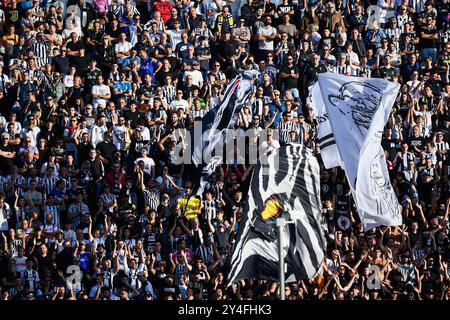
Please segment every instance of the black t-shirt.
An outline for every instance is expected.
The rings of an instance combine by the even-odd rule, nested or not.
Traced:
[[[110,37],[114,39],[118,39],[121,31],[118,27],[117,29],[114,30],[110,29],[106,32]]]
[[[86,57],[78,57],[80,56],[74,57],[70,56],[69,59],[70,62],[75,65],[78,71],[83,70],[85,65]],[[82,49],[85,49],[84,43],[81,41],[73,42],[71,41],[66,44],[66,47],[72,51],[78,51]]]
[[[295,6],[292,4],[283,5],[285,4],[279,4],[277,8],[277,12],[280,11],[284,14],[285,13],[290,13],[291,10],[295,10]]]
[[[94,147],[89,143],[87,144],[81,143],[77,145],[78,155],[78,164],[81,165],[84,161],[89,159],[89,151]]]
[[[383,66],[379,69],[379,73],[382,78],[391,78],[392,76],[393,75],[397,73],[396,68],[392,67],[393,66],[387,67],[388,66]]]
[[[101,40],[103,36],[103,31],[102,33],[101,31],[97,33],[93,32],[88,33],[88,37],[92,40],[96,41],[100,41]],[[94,51],[96,50],[96,46],[88,45],[87,44],[86,49],[89,51]]]
[[[281,72],[283,73],[292,74],[288,78],[284,78],[283,80],[286,87],[286,89],[288,89],[297,88],[298,80],[298,79],[292,76],[293,73],[298,74],[299,72],[299,70],[297,66],[288,66],[286,65],[281,68]]]
[[[140,113],[137,111],[133,112],[129,110],[130,111],[125,112],[124,117],[126,121],[131,120],[131,124],[134,126],[136,125],[138,120],[140,116]]]
[[[77,195],[80,194],[84,196],[86,192],[85,189],[79,186],[76,186],[78,187],[74,189],[72,188],[67,189],[65,192],[68,198],[68,205],[69,205],[75,202],[76,200]]]
[[[273,3],[267,3],[266,6],[265,14],[270,14],[271,10],[272,11],[276,12],[276,5]]]
[[[414,147],[417,147],[417,149],[422,150],[423,150],[424,147],[426,142],[424,138],[422,137],[413,137],[413,136],[408,138],[408,144],[411,149]]]
[[[195,50],[195,55],[197,56],[201,55],[205,56],[210,55],[210,48],[206,47],[197,47]],[[199,60],[200,65],[202,70],[209,70],[209,60]]]
[[[230,231],[231,230],[227,229],[226,230],[222,232],[218,231],[216,232],[217,246],[218,250],[220,254],[225,254],[229,243]]]
[[[437,46],[437,40],[435,39],[429,39],[421,37],[420,38],[420,45],[422,49],[427,48],[436,48]],[[427,35],[432,35],[437,34],[437,30],[434,28],[435,29],[431,29],[427,26],[423,27],[422,26],[421,32],[425,33]]]
[[[59,72],[63,74],[68,74],[69,72],[70,64],[69,59],[67,56],[63,57],[61,56],[57,56],[52,59],[53,67],[54,65],[54,70],[55,72]]]
[[[419,230],[418,229],[417,233],[414,233],[411,231],[408,232],[409,237],[411,246],[414,246],[415,243],[418,242],[422,245],[424,239],[423,232]]]
[[[90,91],[93,85],[97,83],[97,77],[101,75],[101,71],[97,68],[93,69],[93,70],[89,68],[84,71],[84,84],[88,91]]]
[[[96,149],[99,151],[102,156],[108,160],[110,165],[112,164],[114,160],[113,155],[116,150],[117,149],[115,145],[111,143],[101,142],[97,144]]]
[[[8,158],[0,155],[0,167],[2,170],[7,171],[11,168],[14,163],[14,158]],[[14,148],[13,147],[8,145],[4,146],[2,146],[4,145],[0,146],[0,150],[6,152],[15,152]]]
[[[396,139],[387,139],[383,138],[381,143],[384,150],[388,151],[389,155],[389,160],[392,161],[393,161],[396,155],[396,151],[397,141]]]
[[[306,89],[311,85],[317,82],[318,78],[317,74],[319,73],[323,73],[327,71],[326,67],[325,67],[322,65],[320,65],[316,67],[310,65],[308,66],[307,66],[305,71],[306,83]]]

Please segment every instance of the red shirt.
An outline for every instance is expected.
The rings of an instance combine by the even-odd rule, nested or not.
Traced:
[[[173,8],[172,3],[169,1],[159,1],[155,3],[154,6],[155,11],[159,11],[161,14],[162,19],[165,23],[171,16],[171,12]]]

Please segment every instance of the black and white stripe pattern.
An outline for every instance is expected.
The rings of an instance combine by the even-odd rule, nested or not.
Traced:
[[[35,55],[37,59],[36,60],[37,67],[40,68],[46,64],[50,62],[49,57],[49,47],[47,42],[38,42],[34,44],[32,44],[32,48]]]
[[[449,149],[449,145],[448,142],[442,141],[440,142],[435,142],[435,144],[436,150],[441,151],[443,151]]]
[[[200,245],[195,252],[196,255],[202,259],[207,266],[208,266],[214,262],[214,251],[212,247],[212,245],[208,246],[204,245]]]
[[[160,203],[160,189],[158,188],[150,190],[147,190],[149,189],[144,190],[144,199],[145,205],[149,207],[151,209],[149,210],[154,210],[156,211]]]
[[[204,200],[203,203],[203,207],[205,214],[205,218],[209,217],[209,218],[211,221],[215,219],[217,215],[218,202],[215,200]]]
[[[332,133],[331,133],[327,135],[320,138],[319,137],[320,150],[322,151],[327,148],[331,146],[336,145],[335,139]]]
[[[51,214],[53,217],[53,221],[52,223],[57,227],[55,228],[59,229],[61,228],[60,211],[60,206],[58,205],[45,205],[43,212],[44,214],[44,218],[47,214]]]
[[[260,97],[261,98],[256,98],[252,105],[252,108],[253,114],[257,115],[262,116],[263,113],[264,99]]]
[[[201,110],[194,110],[190,111],[190,117],[193,119],[203,118],[206,113],[207,112],[203,109],[199,109]]]
[[[283,236],[285,240],[284,250],[286,258],[286,280],[299,280],[316,276],[320,271],[324,257],[325,243],[320,223],[321,215],[320,186],[319,165],[312,152],[307,148],[299,144],[289,144],[273,151],[268,157],[267,164],[258,164],[253,174],[247,203],[245,207],[245,213],[239,223],[239,229],[236,248],[233,253],[231,268],[228,280],[229,285],[241,279],[255,278],[259,279],[278,280],[278,251],[277,244],[278,232],[275,226],[276,217],[290,215],[296,221],[285,228]]]
[[[238,115],[245,104],[248,97],[254,90],[253,80],[257,77],[257,72],[251,71],[246,71],[239,74],[231,80],[227,87],[221,104],[209,111],[202,119],[202,132],[206,133],[201,137],[201,143],[196,143],[196,146],[192,145],[193,151],[192,159],[194,164],[201,166],[203,170],[201,176],[199,173],[200,182],[196,184],[196,188],[191,193],[201,195],[208,178],[222,162],[221,156],[213,156],[216,147],[227,143],[227,134],[224,138],[222,134],[229,129],[234,129]],[[204,163],[203,155],[212,156],[208,164]]]
[[[161,89],[162,89],[162,94],[165,99],[166,99],[167,103],[168,104],[169,104],[175,99],[176,93],[176,87],[172,86],[173,85],[168,86],[164,85]]]
[[[279,140],[280,144],[285,144],[289,142],[291,142],[290,139],[290,132],[292,131],[296,131],[299,135],[300,137],[300,127],[298,123],[295,123],[291,121],[284,122],[282,121],[278,124],[277,128],[279,131]]]
[[[184,274],[186,275],[186,282],[189,282],[189,271],[186,265],[184,264],[176,264],[175,273],[175,277],[176,285],[181,285],[181,275]]]
[[[41,187],[43,191],[42,191],[45,195],[50,194],[55,185],[58,180],[56,177],[52,176],[51,178],[45,177],[41,179],[41,182],[40,187]]]
[[[113,10],[114,14],[119,17],[125,14],[125,6],[123,5],[119,5],[118,7]],[[133,16],[137,14],[139,15],[140,13],[138,9],[133,5],[131,5],[131,9],[132,13]]]
[[[349,66],[345,64],[341,66],[335,66],[332,68],[332,72],[335,73],[343,75],[346,73],[349,73],[351,71]]]

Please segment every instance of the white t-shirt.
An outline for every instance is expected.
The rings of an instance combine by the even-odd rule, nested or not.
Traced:
[[[11,213],[11,210],[9,204],[5,202],[3,208],[0,208],[0,231],[8,231],[8,222],[7,220]]]
[[[188,102],[186,100],[182,99],[180,100],[174,100],[170,103],[169,108],[175,111],[176,111],[180,108],[184,108],[184,110],[188,110],[189,106]]]
[[[261,149],[263,153],[265,153],[273,150],[276,149],[280,148],[280,144],[279,144],[278,140],[272,140],[272,144],[269,146],[266,140],[261,143]]]
[[[101,85],[94,85],[91,92],[92,94],[103,95],[111,94],[110,88],[107,85],[103,84]],[[97,99],[93,99],[93,108],[96,109],[97,109],[98,105],[101,104],[105,107],[106,105],[107,100],[105,99],[99,98]]]
[[[106,125],[99,127],[98,125],[94,125],[91,131],[91,142],[94,148],[95,148],[98,143],[103,141],[103,136],[106,131],[108,131],[108,129]]]
[[[151,139],[150,134],[150,130],[146,127],[142,127],[144,128],[140,128],[141,136],[142,140],[145,141],[150,141]]]
[[[184,28],[179,30],[168,30],[165,32],[169,35],[170,39],[170,43],[173,51],[175,52],[176,46],[177,44],[181,42],[181,36],[183,32],[185,32]]]
[[[186,70],[183,76],[183,81],[186,81],[187,76],[190,75],[192,76],[193,84],[199,87],[200,87],[200,83],[203,83],[203,77],[201,72],[197,70],[188,70],[187,72]]]
[[[274,33],[276,33],[276,29],[274,27],[270,26],[266,27],[262,27],[258,28],[257,34],[261,34],[265,37],[272,35]],[[268,40],[270,41],[258,41],[258,46],[260,50],[274,50],[274,44],[273,40]]]
[[[140,161],[142,160],[144,163],[144,172],[150,175],[152,174],[151,171],[152,167],[155,167],[155,163],[153,159],[149,157],[144,158],[140,157],[141,158],[137,158],[134,163],[136,164]]]
[[[126,41],[124,43],[120,42],[116,43],[114,49],[116,53],[129,52],[131,50],[132,46],[132,44],[130,42]]]

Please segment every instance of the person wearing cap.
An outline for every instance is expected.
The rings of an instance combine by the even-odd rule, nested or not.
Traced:
[[[195,58],[191,60],[191,66],[190,70],[186,70],[184,73],[183,78],[183,82],[186,82],[190,77],[192,80],[192,84],[200,89],[203,87],[203,82],[204,84],[202,72],[200,70],[200,65],[199,61]],[[193,46],[191,50],[194,50]]]
[[[420,12],[418,12],[418,21],[419,26],[423,26],[427,25],[427,18],[429,17],[433,17],[431,18],[436,19],[437,15],[437,11],[435,7],[434,2],[431,0],[426,0],[424,4],[423,10]]]
[[[138,279],[140,283],[139,291],[141,300],[149,300],[150,297],[152,300],[156,298],[153,287],[149,280],[148,280],[146,272],[140,270],[137,274]]]

